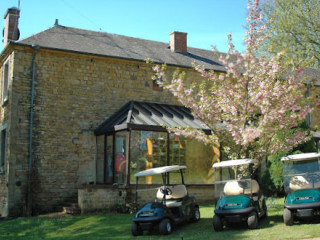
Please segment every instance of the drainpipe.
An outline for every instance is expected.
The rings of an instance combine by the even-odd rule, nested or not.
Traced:
[[[29,133],[29,139],[28,160],[28,176],[27,183],[28,187],[27,191],[26,212],[27,216],[31,216],[32,214],[32,202],[31,183],[32,163],[32,148],[33,138],[32,140],[33,132],[33,117],[34,111],[33,113],[34,105],[34,91],[35,71],[35,60],[37,52],[37,50],[41,47],[37,45],[32,45],[33,50],[32,67],[31,88],[30,110]]]

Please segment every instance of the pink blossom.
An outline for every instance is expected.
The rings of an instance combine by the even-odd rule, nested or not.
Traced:
[[[164,88],[169,90],[184,105],[190,109],[195,117],[203,121],[213,134],[208,136],[202,131],[194,129],[170,128],[172,132],[201,141],[207,144],[215,145],[219,142],[223,146],[229,148],[229,152],[238,156],[255,157],[259,159],[280,150],[286,150],[298,145],[309,138],[305,132],[297,131],[293,134],[288,134],[288,130],[296,127],[299,120],[303,119],[313,109],[306,102],[303,85],[298,79],[303,70],[299,68],[294,71],[281,63],[283,52],[271,57],[267,56],[256,56],[256,51],[259,47],[269,36],[267,25],[261,25],[264,17],[259,8],[259,0],[248,0],[249,13],[247,18],[248,30],[244,40],[246,44],[246,51],[241,54],[235,50],[232,40],[232,34],[228,35],[229,50],[227,54],[219,56],[219,60],[226,68],[226,74],[216,73],[194,63],[194,68],[205,80],[191,86],[184,78],[183,74],[175,75],[170,79],[166,78],[166,67],[156,65],[153,69],[157,77],[161,77]],[[278,78],[285,73],[289,73],[284,80]]]

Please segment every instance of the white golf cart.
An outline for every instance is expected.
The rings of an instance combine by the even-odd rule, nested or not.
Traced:
[[[144,205],[136,214],[132,221],[131,231],[134,236],[142,235],[144,230],[149,230],[158,229],[161,234],[167,234],[171,233],[174,225],[180,223],[196,221],[200,220],[200,215],[199,206],[194,197],[188,195],[187,189],[184,183],[183,173],[183,169],[186,169],[186,166],[181,166],[175,165],[173,166],[168,166],[153,168],[139,172],[135,174],[137,190],[136,193],[136,203],[138,200],[138,181],[139,177],[144,177],[161,174],[162,176],[163,186],[159,187],[155,196],[155,200]],[[169,184],[170,174],[180,172],[181,179],[181,183],[175,185]]]
[[[215,231],[222,231],[224,226],[228,224],[242,222],[247,222],[249,228],[253,229],[258,227],[258,219],[267,215],[267,209],[264,197],[261,193],[258,182],[251,178],[258,165],[258,161],[253,159],[239,159],[237,160],[231,160],[219,162],[213,165],[215,177],[215,199],[217,203],[214,211],[213,224]]]
[[[292,225],[295,219],[311,218],[320,215],[320,153],[304,153],[300,154],[290,155],[281,159],[283,163],[284,184],[284,188],[287,195],[284,205],[284,211],[283,215],[284,223],[289,226]]]

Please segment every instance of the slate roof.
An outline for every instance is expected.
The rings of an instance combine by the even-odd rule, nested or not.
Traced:
[[[121,108],[109,118],[94,130],[95,135],[101,135],[109,132],[130,129],[142,130],[165,131],[165,127],[175,127],[180,126],[184,128],[188,127],[197,129],[201,129],[209,133],[210,131],[208,127],[202,122],[194,117],[189,109],[183,106],[155,103],[146,102],[130,101]]]
[[[40,47],[89,54],[112,57],[126,59],[135,60],[144,62],[148,57],[157,63],[164,63],[171,65],[185,67],[192,67],[192,63],[195,61],[200,65],[205,67],[205,68],[224,72],[225,68],[219,62],[218,57],[213,51],[196,48],[188,47],[187,53],[172,52],[169,47],[169,42],[166,43],[148,40],[101,32],[92,31],[69,27],[59,25],[55,25],[48,29],[24,39],[16,42],[16,43],[26,45],[39,45]],[[304,76],[308,76],[306,81],[315,80],[314,84],[320,87],[320,70],[308,68],[304,70]]]
[[[218,58],[213,52],[214,51],[188,47],[188,53],[182,53],[172,52],[169,48],[169,43],[160,42],[136,38],[101,32],[91,31],[57,25],[25,39],[18,41],[19,44],[38,45],[42,47],[62,50],[86,53],[105,56],[143,61],[149,58],[156,62],[179,66],[192,67],[193,60],[202,66],[218,71],[225,71],[224,67],[219,63]]]

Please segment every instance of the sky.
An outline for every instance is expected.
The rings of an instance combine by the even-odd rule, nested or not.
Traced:
[[[206,49],[210,50],[214,44],[219,51],[225,52],[228,50],[227,39],[228,33],[232,33],[233,42],[237,50],[244,51],[243,39],[245,31],[247,8],[247,0],[130,0],[0,0],[0,9],[2,16],[0,20],[0,29],[4,28],[4,16],[8,8],[20,6],[20,17],[19,22],[20,40],[45,30],[53,26],[57,18],[60,25],[89,30],[98,31],[163,42],[169,42],[169,33],[173,31],[187,32],[187,44],[191,47]],[[0,44],[0,53],[4,47]]]

